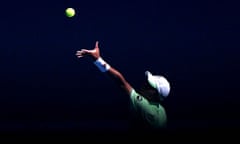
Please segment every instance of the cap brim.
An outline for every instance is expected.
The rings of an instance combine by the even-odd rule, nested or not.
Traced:
[[[153,76],[151,72],[150,71],[146,71],[145,74],[147,78],[149,84],[154,88],[156,88],[156,84]]]

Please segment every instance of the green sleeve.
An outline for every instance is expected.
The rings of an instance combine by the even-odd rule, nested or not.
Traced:
[[[139,110],[140,107],[145,109],[149,106],[149,104],[148,100],[136,92],[135,89],[132,89],[130,95],[130,99],[134,109],[137,110]]]

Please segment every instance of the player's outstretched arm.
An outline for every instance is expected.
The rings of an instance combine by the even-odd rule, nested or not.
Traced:
[[[85,49],[81,49],[81,50],[76,52],[76,56],[79,58],[81,58],[87,56],[91,56],[89,57],[93,58],[94,64],[98,67],[101,72],[105,72],[123,89],[129,96],[132,89],[132,87],[127,81],[124,77],[119,71],[112,67],[106,62],[103,59],[100,55],[99,45],[98,47],[99,42],[97,41],[95,44],[95,48],[90,50]]]

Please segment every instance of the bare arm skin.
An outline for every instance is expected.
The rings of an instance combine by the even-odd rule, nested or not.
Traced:
[[[124,77],[119,71],[112,67],[110,67],[106,73],[125,91],[129,96],[130,94],[130,93],[132,89],[132,87]],[[90,56],[95,62],[98,58],[102,57],[100,55],[99,45],[98,47],[98,40],[95,44],[95,48],[91,50],[84,49],[80,49],[82,50],[76,52],[76,56],[79,58],[85,57],[86,56]]]

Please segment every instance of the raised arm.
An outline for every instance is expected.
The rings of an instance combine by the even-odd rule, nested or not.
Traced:
[[[100,55],[100,49],[99,51],[98,40],[95,45],[95,48],[91,50],[84,49],[80,49],[82,50],[76,52],[76,56],[79,58],[86,57],[84,56],[89,56],[93,59],[94,63],[99,69],[100,71],[108,74],[123,90],[124,90],[129,96],[132,89],[132,86],[131,86],[120,72],[111,66],[106,62],[103,59]]]

